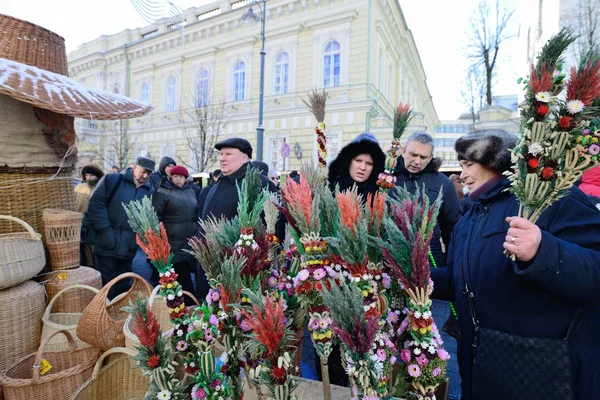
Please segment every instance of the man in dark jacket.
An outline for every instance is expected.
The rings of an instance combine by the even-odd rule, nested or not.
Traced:
[[[170,171],[173,167],[177,165],[174,159],[170,157],[166,156],[161,158],[158,171],[152,173],[149,179],[150,183],[154,190],[158,190],[161,185],[163,181],[168,180],[170,175]]]
[[[440,241],[440,236],[444,243],[444,247],[448,248],[453,228],[460,218],[459,200],[452,182],[443,174],[437,171],[441,165],[441,160],[433,157],[434,145],[433,137],[424,132],[415,132],[408,139],[402,150],[402,154],[397,163],[395,173],[397,179],[396,186],[404,187],[413,194],[418,188],[423,189],[423,185],[430,200],[435,202],[441,189],[443,203],[440,209],[430,248],[438,268],[445,266],[446,260]],[[392,189],[391,196],[396,194]]]
[[[153,170],[155,165],[154,161],[140,156],[134,165],[117,174],[108,174],[101,179],[91,197],[88,205],[87,214],[92,227],[96,233],[96,240],[93,250],[95,261],[95,268],[101,273],[103,285],[122,273],[132,272],[132,262],[138,247],[135,239],[135,235],[128,222],[127,215],[121,203],[127,204],[134,200],[139,200],[152,194],[153,190],[148,179]],[[110,289],[109,296],[111,298],[128,290],[128,283],[122,280]]]

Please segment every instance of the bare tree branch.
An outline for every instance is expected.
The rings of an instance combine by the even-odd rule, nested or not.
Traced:
[[[486,84],[485,75],[482,70],[482,67],[478,67],[473,65],[468,69],[463,86],[463,90],[461,90],[461,96],[463,103],[467,108],[472,118],[473,124],[476,123],[477,115],[482,107],[486,94]]]
[[[482,67],[485,73],[486,83],[486,104],[492,105],[492,83],[499,51],[502,43],[514,36],[509,31],[509,24],[515,10],[510,10],[502,5],[500,0],[496,0],[493,8],[490,6],[489,1],[481,0],[470,19],[470,34],[471,38],[467,46],[467,55],[472,61],[472,67]]]
[[[103,151],[98,150],[94,150],[94,158],[98,157],[101,161],[109,167],[115,165],[121,170],[129,166],[135,155],[135,145],[143,132],[143,129],[139,132],[132,133],[129,127],[130,120],[119,120],[117,121],[110,121],[105,124],[109,124],[110,129],[104,132],[107,136],[107,143]]]
[[[589,50],[593,50],[598,48],[598,38],[600,34],[600,0],[578,0],[573,7],[575,8],[572,13],[577,16],[577,19],[571,19],[570,24],[574,29],[574,30],[580,37],[577,41],[575,58],[579,58]]]
[[[189,162],[185,159],[178,157],[183,164],[197,172],[207,171],[205,170],[214,163],[214,146],[218,142],[220,137],[230,118],[230,108],[228,103],[224,101],[217,101],[213,100],[212,92],[209,87],[199,87],[195,88],[192,94],[192,101],[188,101],[189,106],[186,110],[181,110],[184,132],[187,145],[190,151],[190,157]]]

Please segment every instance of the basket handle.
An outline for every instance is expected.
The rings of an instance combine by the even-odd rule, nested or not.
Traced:
[[[19,224],[23,226],[31,236],[32,239],[39,241],[40,239],[39,237],[34,230],[29,224],[22,220],[15,217],[10,216],[6,215],[0,215],[0,219],[3,219],[18,223]]]
[[[52,308],[57,298],[67,291],[75,288],[91,290],[92,291],[96,294],[100,291],[99,290],[93,287],[86,285],[79,284],[75,284],[75,285],[68,286],[62,289],[52,298],[48,304],[44,313],[43,319],[47,319],[51,313]]]
[[[129,278],[133,278],[144,283],[148,290],[148,293],[151,293],[151,288],[144,279],[144,278],[139,275],[132,272],[128,272],[120,275],[114,278],[105,285],[101,290],[101,292],[104,296],[106,298],[111,287],[121,280]],[[122,295],[126,296],[129,291]],[[114,303],[116,298],[115,299],[110,303]],[[130,290],[133,289],[133,284],[132,287]]]
[[[136,354],[136,351],[123,347],[114,347],[106,351],[100,356],[95,365],[92,375],[92,379],[96,379],[99,373],[101,372],[104,360],[111,354],[122,353],[128,356],[132,356]]]
[[[69,331],[65,330],[59,330],[47,336],[42,342],[36,354],[34,362],[32,369],[33,369],[32,384],[35,385],[39,379],[40,375],[40,367],[41,361],[47,345],[52,338],[58,334],[63,334],[67,337],[68,341],[69,349],[71,351],[76,350],[77,346],[72,335]]]
[[[188,296],[190,298],[195,302],[197,306],[200,306],[200,303],[196,297],[191,293],[187,291],[183,291],[183,294]]]
[[[149,298],[148,299],[148,305],[149,309],[151,309],[153,305],[155,299],[159,292],[161,288],[161,285],[157,285],[152,291],[152,292]]]

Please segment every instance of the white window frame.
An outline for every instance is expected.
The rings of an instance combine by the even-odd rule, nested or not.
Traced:
[[[161,159],[164,157],[170,157],[174,159],[176,158],[176,153],[177,147],[175,142],[166,142],[161,145],[160,151],[160,155]]]
[[[135,156],[136,160],[138,157],[147,157],[149,153],[149,148],[148,144],[142,143],[140,143],[135,146]]]
[[[322,59],[322,71],[323,75],[322,80],[322,87],[326,88],[337,87],[341,85],[342,55],[342,47],[339,41],[332,39],[326,42],[323,47],[321,61]],[[336,63],[338,68],[338,74],[335,73]],[[332,47],[337,44],[337,49]],[[331,50],[327,48],[331,46]],[[327,65],[328,61],[329,59],[329,66]]]
[[[290,140],[289,134],[281,134],[277,134],[271,135],[266,138],[267,148],[267,163],[270,169],[278,171],[287,170],[289,166],[289,159],[293,155],[291,154],[288,158],[284,158],[281,153],[281,146],[284,140],[289,144]],[[291,153],[293,153],[292,146],[290,146]],[[277,154],[274,160],[273,154]]]
[[[140,94],[139,98],[141,103],[146,104],[150,104],[149,100],[150,98],[150,84],[145,81],[141,84],[140,89]]]
[[[169,75],[165,82],[165,112],[173,112],[177,111],[177,93],[178,77],[174,75]]]
[[[209,89],[210,75],[210,71],[206,68],[201,68],[196,75],[196,107],[205,107],[208,103]],[[203,76],[205,72],[205,76]]]
[[[289,92],[290,70],[290,60],[291,58],[288,52],[284,50],[282,50],[275,55],[273,65],[273,94],[286,94]],[[284,60],[280,59],[285,56]]]
[[[232,92],[231,101],[241,101],[245,100],[246,73],[246,61],[237,59],[232,66]],[[235,69],[241,64],[243,64],[243,69]]]
[[[110,149],[106,149],[105,152],[104,160],[104,164],[105,170],[109,170],[112,166],[117,164],[117,159],[116,161],[117,156],[115,151]]]

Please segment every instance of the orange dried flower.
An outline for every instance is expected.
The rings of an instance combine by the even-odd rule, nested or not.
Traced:
[[[159,262],[166,264],[171,253],[171,249],[163,223],[161,221],[160,226],[160,236],[152,229],[150,228],[144,233],[145,243],[138,233],[136,236],[136,242],[147,255],[151,261]]]
[[[361,216],[360,203],[356,192],[350,191],[351,192],[338,193],[336,197],[340,211],[340,216],[342,224],[346,225],[354,234],[356,225],[361,221]]]

